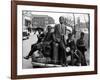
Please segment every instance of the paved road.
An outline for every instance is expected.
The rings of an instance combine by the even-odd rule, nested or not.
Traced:
[[[30,39],[24,40],[23,41],[22,45],[23,43],[23,48],[22,52],[23,51],[22,55],[24,58],[27,54],[28,55],[29,52],[31,48],[31,45],[35,43],[37,40],[37,39],[36,35],[31,34],[29,38]],[[22,68],[24,69],[28,69],[32,68],[31,59],[27,60],[26,61],[23,57],[22,62]]]

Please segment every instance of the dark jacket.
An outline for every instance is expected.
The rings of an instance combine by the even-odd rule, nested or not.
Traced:
[[[77,47],[77,49],[84,53],[86,50],[87,50],[84,42],[86,42],[82,39],[78,39],[76,43]]]
[[[66,47],[70,47],[71,50],[75,50],[76,48],[76,46],[74,40],[72,38],[71,40],[67,39],[66,43],[67,41]]]

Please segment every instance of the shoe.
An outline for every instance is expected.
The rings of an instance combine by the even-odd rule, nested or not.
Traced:
[[[29,59],[29,56],[25,56],[27,57],[24,57],[24,59]]]
[[[66,68],[68,65],[69,64],[65,64]]]
[[[61,64],[63,68],[64,66],[65,68],[65,64]]]

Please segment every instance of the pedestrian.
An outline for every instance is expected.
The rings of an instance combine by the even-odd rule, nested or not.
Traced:
[[[81,61],[81,65],[84,66],[88,65],[87,64],[86,62],[85,51],[87,51],[85,44],[84,35],[85,35],[84,32],[81,32],[80,34],[80,38],[78,39],[76,43],[77,47],[78,50],[82,53],[83,57]]]
[[[74,63],[74,53],[76,49],[76,45],[75,44],[74,39],[72,39],[72,33],[69,33],[68,35],[68,39],[66,41],[66,54],[67,58],[69,56],[71,56],[71,61],[70,63],[73,67]]]
[[[23,58],[25,59],[29,59],[36,50],[41,50],[42,46],[42,41],[45,35],[42,30],[38,30],[39,35],[38,36],[37,35],[38,39],[37,43],[31,45],[31,49],[28,55]]]
[[[25,59],[29,59],[29,57],[31,57],[34,52],[38,50],[42,52],[43,56],[45,57],[49,56],[47,57],[51,56],[50,53],[51,46],[52,38],[52,34],[50,33],[51,31],[51,27],[49,25],[47,29],[48,31],[44,37],[41,35],[37,38],[41,40],[38,40],[38,42],[32,46],[32,47],[29,53],[26,57],[23,58]],[[49,48],[49,49],[48,50],[48,48]]]
[[[52,44],[53,38],[51,30],[51,26],[49,26],[51,25],[47,26],[47,32],[43,40],[43,53],[45,57],[48,57],[52,58]]]
[[[66,64],[66,59],[65,46],[65,42],[64,37],[66,34],[66,27],[64,23],[65,21],[63,20],[65,20],[63,16],[62,16],[60,17],[59,18],[59,24],[56,24],[54,29],[53,40],[53,52],[54,50],[53,54],[55,55],[54,58],[55,63],[59,64],[63,66],[67,65]]]

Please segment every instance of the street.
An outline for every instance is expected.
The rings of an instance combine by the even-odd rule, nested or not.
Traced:
[[[22,54],[22,58],[23,56],[22,61],[22,68],[24,69],[28,69],[32,68],[31,59],[31,58],[27,60],[23,58],[28,55],[28,54],[31,49],[31,45],[35,43],[36,43],[37,39],[37,36],[32,33],[31,33],[29,37],[29,39],[23,40],[22,43],[22,52],[23,50]]]

